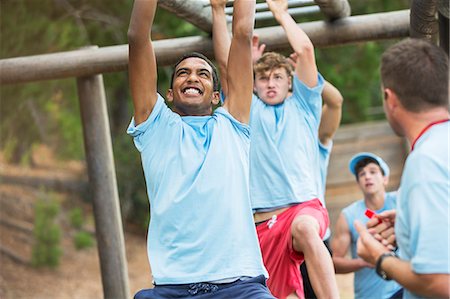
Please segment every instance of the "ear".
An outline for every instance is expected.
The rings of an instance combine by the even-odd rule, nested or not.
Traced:
[[[173,91],[172,89],[168,89],[166,93],[166,98],[168,102],[172,102],[173,100]]]
[[[383,95],[385,103],[385,104],[389,109],[390,111],[394,111],[398,106],[399,105],[399,101],[397,96],[395,92],[389,88],[385,88],[383,91],[384,94]]]
[[[220,101],[220,93],[218,91],[214,91],[212,95],[212,101],[211,101],[213,105],[217,105]]]
[[[387,176],[383,176],[383,184],[385,188],[387,186],[389,181],[389,177]]]
[[[292,90],[292,76],[288,76],[288,84],[289,90]]]

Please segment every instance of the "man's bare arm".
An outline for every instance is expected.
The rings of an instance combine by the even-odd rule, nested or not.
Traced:
[[[152,111],[157,99],[157,70],[155,54],[150,38],[150,34],[158,1],[135,0],[133,8],[128,32],[129,50],[129,63],[128,67],[129,73],[129,81],[134,108],[134,114],[135,124],[137,125],[145,121]]]
[[[232,116],[241,122],[245,123],[249,123],[250,115],[250,110],[253,88],[253,78],[252,57],[251,53],[255,8],[255,0],[234,0],[232,32],[232,37],[227,66],[227,73],[228,93],[227,100],[223,107],[228,110]]]
[[[309,87],[313,87],[317,85],[317,76],[318,72],[316,64],[313,44],[304,31],[296,24],[294,20],[289,14],[287,10],[288,5],[286,0],[266,0],[269,7],[278,23],[282,26],[286,34],[290,44],[297,56],[296,67],[295,71],[299,79]]]
[[[341,119],[342,114],[342,110],[343,98],[341,94],[337,88],[330,83],[326,81],[323,88],[322,95],[323,103],[321,120],[319,128],[319,140],[323,145],[327,146],[333,137],[339,127]]]
[[[350,273],[359,270],[364,267],[371,267],[371,265],[360,258],[354,259],[346,257],[346,255],[351,245],[351,236],[348,224],[345,218],[344,214],[341,213],[338,219],[335,227],[335,231],[331,242],[332,254],[332,258],[334,265],[336,273],[341,274]]]
[[[228,31],[225,9],[226,4],[227,0],[210,0],[211,5],[212,9],[213,29],[212,40],[213,38],[214,53],[219,72],[222,92],[225,96],[228,94],[227,71],[227,66],[230,47],[231,43],[231,39],[230,35]]]
[[[384,258],[381,267],[386,273],[388,277],[394,280],[410,291],[425,296],[435,298],[450,298],[450,292],[449,284],[450,274],[419,274],[414,272],[410,262],[393,257]],[[360,236],[357,243],[357,251],[358,255],[368,262],[374,265],[382,254],[389,251],[389,249],[373,237],[362,223],[355,221],[355,227]]]

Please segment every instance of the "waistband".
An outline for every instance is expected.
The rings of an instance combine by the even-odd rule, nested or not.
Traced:
[[[185,291],[192,296],[198,295],[206,293],[211,293],[237,285],[243,283],[260,283],[265,284],[266,279],[264,275],[260,275],[255,277],[241,279],[228,283],[216,283],[204,282],[185,284],[172,284],[154,285],[160,288],[167,288],[176,289],[180,291],[186,290]]]

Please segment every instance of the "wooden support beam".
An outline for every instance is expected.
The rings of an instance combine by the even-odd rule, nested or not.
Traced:
[[[320,13],[320,8],[315,5],[313,6],[297,7],[288,9],[288,13],[293,17],[302,16],[316,13]],[[257,12],[255,15],[255,20],[258,21],[273,19],[273,15],[271,11],[265,11],[261,12]]]
[[[168,11],[196,26],[206,32],[211,33],[212,31],[212,14],[210,6],[206,5],[209,1],[208,2],[196,0],[197,1],[175,0],[159,0],[157,5]]]
[[[50,54],[4,59],[0,60],[0,84],[10,84],[84,76],[103,73],[122,71],[127,70],[128,56],[128,45],[120,45],[95,49],[88,49]],[[409,36],[409,10],[348,17],[332,23],[321,21],[303,23],[299,25],[308,35],[316,47],[325,47],[351,43],[400,38]],[[155,52],[159,66],[173,64],[183,53],[194,51],[201,52],[212,58],[213,50],[211,38],[195,36],[163,40],[154,42]],[[286,35],[280,26],[255,29],[262,42],[266,44],[268,50],[284,51],[290,49]]]
[[[437,18],[438,0],[429,0],[425,1],[421,0],[413,0],[411,4],[410,29],[410,33],[411,37],[418,38],[423,38],[435,42],[437,41],[438,35],[439,26]]]
[[[332,21],[337,19],[344,18],[350,16],[351,13],[351,9],[349,4],[347,0],[314,0],[315,2],[320,8],[322,12],[329,21]]]
[[[92,192],[97,244],[100,261],[104,298],[130,298],[127,264],[125,254],[124,238],[113,155],[108,115],[102,74],[77,78],[77,84],[80,103],[80,109],[83,127],[83,132],[89,180]]]
[[[314,0],[288,0],[288,8],[292,8],[306,6],[315,4]],[[262,2],[264,3],[257,3],[255,6],[256,13],[263,11],[270,11],[266,2]],[[233,6],[230,6],[225,8],[226,15],[227,14],[232,14],[233,10]]]

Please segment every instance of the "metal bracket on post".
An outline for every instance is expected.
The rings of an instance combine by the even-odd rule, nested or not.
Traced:
[[[93,195],[93,204],[95,220],[97,243],[101,269],[104,298],[130,298],[128,279],[128,272],[125,251],[124,239],[119,200],[113,155],[105,93],[102,74],[77,78],[77,84],[83,128],[84,140],[90,187]]]

